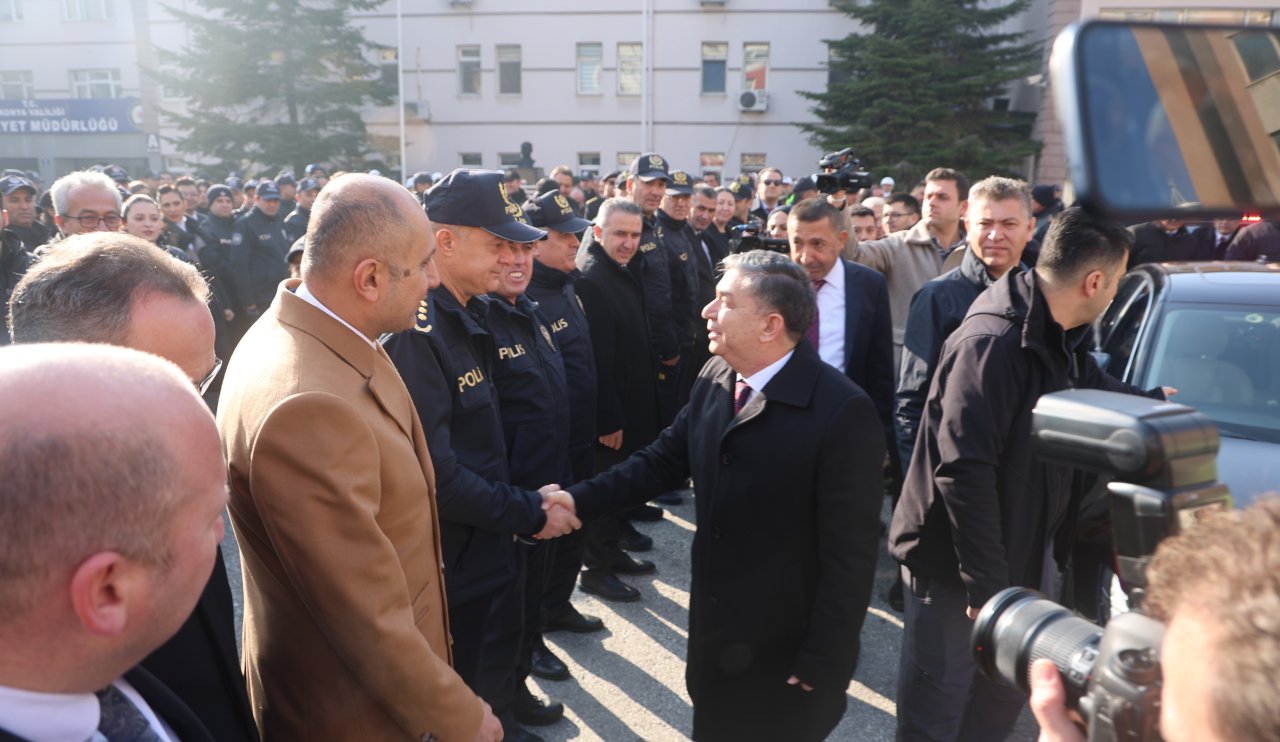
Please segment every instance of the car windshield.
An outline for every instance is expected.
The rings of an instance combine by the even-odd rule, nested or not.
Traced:
[[[1196,408],[1211,418],[1225,435],[1280,443],[1280,308],[1257,310],[1235,306],[1194,305],[1170,308],[1159,327],[1152,357],[1139,387],[1171,386],[1180,390],[1173,400]]]

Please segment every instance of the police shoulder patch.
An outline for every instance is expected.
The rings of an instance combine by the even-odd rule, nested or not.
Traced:
[[[422,300],[416,313],[414,330],[428,335],[432,330],[432,325],[429,319],[428,309],[429,305],[426,300]]]

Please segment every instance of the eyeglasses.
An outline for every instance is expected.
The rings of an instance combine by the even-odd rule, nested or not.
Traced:
[[[779,186],[783,184],[783,181],[779,180],[764,180],[763,183],[768,186]]]
[[[197,382],[195,385],[200,395],[204,396],[222,368],[224,362],[219,358],[215,357],[215,362],[212,368],[201,381]]]
[[[63,219],[78,221],[82,228],[89,230],[96,228],[99,223],[103,224],[109,229],[115,229],[119,227],[122,221],[121,215],[113,213],[101,216],[71,216],[63,215]]]

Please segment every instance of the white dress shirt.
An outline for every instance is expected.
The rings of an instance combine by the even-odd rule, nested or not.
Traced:
[[[70,694],[36,692],[0,686],[0,726],[10,733],[35,742],[95,742],[104,738],[96,731],[100,720],[100,706],[97,698],[93,693]],[[160,739],[175,742],[178,737],[155,713],[136,690],[126,680],[118,679],[114,684],[139,710]]]
[[[762,369],[749,377],[744,377],[739,373],[736,379],[745,381],[752,390],[743,406],[749,404],[783,367],[794,354],[794,349],[787,353],[778,360]]]
[[[846,371],[845,347],[846,311],[845,269],[842,260],[837,260],[836,264],[825,277],[826,282],[817,292],[817,303],[819,314],[819,355],[822,360],[842,373]]]
[[[375,342],[355,328],[335,313],[320,302],[307,288],[304,284],[300,284],[295,291],[295,295],[319,309],[349,329],[376,350],[377,346]]]

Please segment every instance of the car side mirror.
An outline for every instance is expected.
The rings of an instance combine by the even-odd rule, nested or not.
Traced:
[[[1216,217],[1280,216],[1280,74],[1280,31],[1264,27],[1216,27],[1088,20],[1067,28],[1056,40],[1050,60],[1052,87],[1064,137],[1071,183],[1080,204],[1127,223],[1167,217],[1199,222]]]

